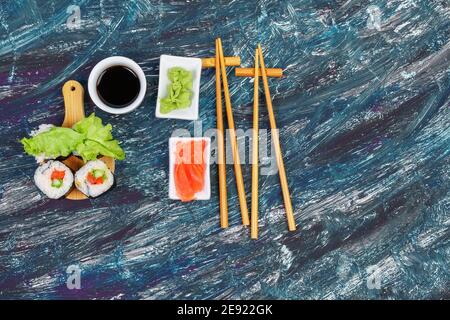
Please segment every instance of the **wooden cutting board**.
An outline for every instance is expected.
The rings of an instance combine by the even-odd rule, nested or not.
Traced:
[[[64,99],[65,109],[65,116],[62,127],[72,127],[77,122],[85,117],[84,106],[84,90],[82,85],[78,82],[73,80],[69,80],[64,85],[62,91]],[[62,162],[75,172],[81,168],[84,164],[84,161],[79,157],[72,155]],[[80,200],[87,199],[87,196],[74,187],[66,196],[67,199],[72,200]],[[105,163],[113,173],[115,169],[115,162],[113,158],[104,156],[105,157],[98,158]]]

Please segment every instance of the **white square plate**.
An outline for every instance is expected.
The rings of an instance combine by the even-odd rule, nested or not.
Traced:
[[[202,62],[200,58],[193,58],[165,55],[161,55],[160,60],[158,94],[155,115],[158,118],[169,118],[189,120],[198,120],[199,104],[199,99],[200,81],[202,66]],[[181,67],[193,73],[193,82],[191,103],[191,107],[174,110],[163,115],[160,111],[160,99],[167,96],[167,87],[171,82],[168,78],[168,70],[173,67]]]
[[[206,137],[193,138],[181,137],[171,137],[169,140],[169,198],[174,200],[178,200],[180,199],[176,192],[174,177],[175,155],[176,147],[176,143],[179,141],[185,142],[193,140],[198,141],[205,140],[206,142],[205,154],[204,155],[206,161],[205,180],[205,184],[203,190],[197,193],[196,194],[196,200],[209,200],[211,195],[210,176],[210,138]]]

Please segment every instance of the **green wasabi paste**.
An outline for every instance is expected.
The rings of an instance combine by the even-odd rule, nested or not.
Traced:
[[[164,98],[160,98],[160,112],[164,114],[168,113],[174,110],[188,108],[191,104],[193,77],[192,73],[180,67],[174,67],[169,69],[168,73],[168,77],[171,82],[167,88],[168,95]]]

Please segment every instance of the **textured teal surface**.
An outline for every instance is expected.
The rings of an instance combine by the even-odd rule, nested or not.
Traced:
[[[156,1],[150,0],[110,1],[2,0],[0,4],[0,298],[47,299],[87,298],[154,299],[208,298],[343,299],[355,298],[418,299],[449,298],[450,228],[450,2],[445,0],[343,1]],[[256,43],[263,43],[267,65],[285,68],[285,78],[270,80],[298,229],[295,233],[288,233],[277,176],[262,176],[260,188],[260,240],[250,241],[247,229],[242,228],[232,168],[227,166],[231,227],[225,231],[219,229],[216,166],[212,167],[212,201],[184,204],[167,199],[167,142],[175,128],[194,129],[193,122],[156,119],[154,113],[158,80],[158,64],[160,54],[200,57],[213,56],[216,36],[222,37],[226,55],[240,55],[244,66],[251,66]],[[117,164],[117,186],[100,198],[79,202],[47,200],[33,184],[34,160],[25,155],[18,140],[42,123],[61,124],[63,117],[62,84],[72,78],[85,85],[90,71],[99,60],[112,55],[124,55],[138,62],[146,74],[149,89],[143,105],[131,114],[114,117],[95,108],[87,95],[85,108],[111,123],[128,156],[126,160]],[[236,126],[245,130],[252,127],[252,84],[249,79],[235,78],[230,70],[230,83]],[[213,70],[203,71],[200,98],[200,116],[204,129],[215,127],[215,87]],[[66,268],[72,264],[81,267],[81,290],[68,290]],[[81,21],[78,29],[68,29],[66,21],[71,14],[70,4],[80,7]],[[250,193],[250,165],[243,166],[248,197]],[[267,115],[261,101],[261,128],[268,128]]]

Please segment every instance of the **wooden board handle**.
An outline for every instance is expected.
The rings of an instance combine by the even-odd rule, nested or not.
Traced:
[[[235,75],[238,77],[254,77],[255,73],[255,69],[253,68],[236,68],[235,71]],[[267,67],[266,72],[267,77],[281,78],[283,75],[283,69],[279,68],[268,68]],[[261,67],[259,70],[259,74],[261,77]]]
[[[65,117],[62,126],[65,127],[72,127],[75,123],[79,121],[85,117],[84,106],[84,90],[82,86],[79,82],[72,80],[68,80],[64,85],[62,91],[64,99],[65,109]]]
[[[241,58],[237,56],[235,57],[225,57],[225,65],[228,66],[240,66],[241,62],[240,59]],[[216,64],[215,59],[214,57],[210,58],[202,58],[202,68],[214,68]]]

